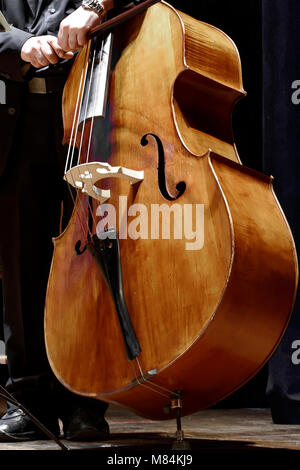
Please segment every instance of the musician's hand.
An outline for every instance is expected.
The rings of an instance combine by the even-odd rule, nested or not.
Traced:
[[[93,27],[98,25],[102,16],[104,12],[101,15],[96,12],[92,10],[85,9],[82,7],[81,6],[63,20],[60,25],[58,36],[58,44],[65,50],[75,51],[83,47],[87,43],[88,39],[87,34]]]
[[[51,35],[44,35],[42,36],[35,36],[28,39],[23,45],[21,52],[21,58],[26,62],[28,62],[35,67],[39,68],[53,64],[57,63],[61,59],[69,59],[73,57],[73,52],[70,51],[66,52],[67,49],[64,49],[59,45],[56,37]]]

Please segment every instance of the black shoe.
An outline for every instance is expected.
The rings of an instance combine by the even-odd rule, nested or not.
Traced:
[[[20,409],[15,408],[8,411],[0,420],[0,441],[5,442],[28,441],[46,439],[50,439],[41,429],[37,427],[29,417]],[[56,435],[58,435],[59,431],[58,420],[51,419],[51,422],[46,422],[44,423],[41,419],[40,421],[46,428]]]
[[[109,439],[109,426],[103,416],[92,412],[90,409],[78,408],[73,413],[69,420],[64,420],[64,430],[65,428],[64,436],[67,440],[78,441],[100,441]]]

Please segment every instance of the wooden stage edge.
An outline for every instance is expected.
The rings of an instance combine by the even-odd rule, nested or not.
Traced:
[[[191,451],[201,451],[235,450],[240,451],[259,450],[300,450],[300,425],[273,425],[269,409],[248,408],[250,409],[208,409],[183,418],[182,423],[185,438],[190,445]],[[172,446],[175,441],[176,421],[154,421],[143,419],[128,411],[118,407],[110,406],[106,415],[107,420],[110,426],[111,436],[110,440],[99,442],[70,442],[62,439],[63,443],[71,450],[91,450],[119,452],[124,451],[172,451]],[[43,451],[60,450],[56,442],[49,440],[14,443],[0,442],[0,450],[34,450]]]

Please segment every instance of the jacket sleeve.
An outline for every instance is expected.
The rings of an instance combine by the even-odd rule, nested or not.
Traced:
[[[22,75],[22,68],[25,64],[21,57],[21,51],[22,47],[26,40],[33,36],[33,35],[17,28],[12,27],[12,29],[8,31],[4,32],[0,32],[0,75],[1,75],[10,80],[17,81],[24,81]]]
[[[13,27],[10,31],[0,32],[0,75],[10,80],[17,81],[24,81],[22,74],[22,68],[25,64],[21,58],[21,49],[26,40],[34,35],[17,28]],[[120,8],[124,7],[131,3],[138,4],[144,0],[115,0],[115,7]],[[75,2],[75,6],[78,6],[78,2]]]

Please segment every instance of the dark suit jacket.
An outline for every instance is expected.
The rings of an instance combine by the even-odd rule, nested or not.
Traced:
[[[0,32],[0,80],[4,81],[6,86],[6,104],[0,104],[0,174],[2,174],[11,145],[17,120],[20,113],[21,97],[22,90],[26,85],[26,81],[22,74],[22,69],[25,64],[22,60],[20,54],[21,49],[25,41],[34,35],[51,34],[56,34],[61,20],[81,4],[81,0],[57,0],[51,4],[57,7],[51,12],[47,6],[48,0],[38,0],[37,2],[33,0],[0,0],[0,8],[8,22],[12,27],[11,31],[4,32]]]
[[[6,84],[6,104],[0,104],[0,176],[3,171],[14,133],[16,122],[19,115],[20,107],[20,94],[26,83],[22,74],[22,70],[24,63],[21,59],[20,52],[22,47],[26,40],[33,36],[48,34],[56,35],[61,21],[65,17],[81,5],[82,0],[53,0],[49,6],[49,0],[0,0],[0,8],[9,23],[13,26],[11,31],[5,32],[0,32],[0,77]],[[131,2],[130,0],[115,0],[115,5],[118,9]],[[142,0],[132,0],[137,4]]]
[[[0,105],[0,174],[2,174],[11,144],[19,111],[20,91],[20,86],[13,81],[17,80],[21,80],[21,63],[20,50],[23,44],[31,35],[22,30],[25,26],[24,2],[21,0],[10,0],[7,4],[7,8],[1,1],[1,8],[9,23],[15,24],[20,30],[14,28],[12,31],[0,33],[0,79],[5,82],[6,90],[6,104]]]

